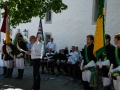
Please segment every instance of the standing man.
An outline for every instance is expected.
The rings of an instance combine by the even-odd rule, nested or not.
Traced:
[[[52,39],[51,37],[50,42],[48,42],[47,47],[48,49],[51,48],[53,53],[56,53],[56,43],[53,42],[53,37]]]
[[[87,35],[87,40],[86,41],[87,43],[84,47],[84,53],[83,57],[84,61],[83,65],[81,64],[82,69],[83,67],[82,72],[82,77],[84,86],[84,90],[93,90],[93,86],[91,86],[90,80],[93,80],[91,79],[92,73],[96,72],[95,71],[95,69],[94,65],[96,61],[96,59],[94,55],[93,54],[93,50],[94,46],[93,41],[94,43],[94,39],[93,35]],[[93,65],[89,64],[92,62]]]
[[[117,34],[116,34],[114,38],[114,43],[118,46],[115,47],[114,54],[112,54],[116,57],[114,58],[116,59],[112,60],[110,70],[108,74],[109,74],[110,77],[112,72],[112,74],[113,82],[115,90],[120,90],[120,33],[119,33]]]
[[[35,36],[30,36],[29,41],[30,39],[30,41],[33,45],[31,49],[31,51],[27,51],[27,54],[32,56],[31,57],[31,58],[33,62],[33,79],[34,77],[33,85],[32,89],[35,90],[40,90],[40,73],[39,75],[40,64],[41,58],[42,60],[43,52],[44,45],[41,40],[40,43],[38,39],[37,41]]]
[[[12,76],[13,69],[14,59],[14,45],[12,44],[12,40],[11,38],[9,44],[6,45],[6,53],[5,57],[7,66],[7,73],[5,77],[3,78],[11,78]]]
[[[100,66],[98,67],[101,68],[102,68],[102,78],[103,82],[104,90],[111,90],[110,86],[111,84],[111,79],[108,75],[109,69],[109,64],[108,66],[109,62],[113,62],[114,58],[114,52],[115,48],[110,42],[111,38],[110,35],[106,34],[105,36],[106,40],[105,47],[105,51],[101,57],[101,61],[102,61]]]
[[[21,49],[26,50],[27,50],[27,48],[26,44],[23,40],[23,36],[19,33],[16,35],[17,41],[17,43],[15,47],[15,56],[16,62],[16,66],[18,70],[18,76],[14,79],[22,79],[23,77],[24,70],[25,66],[25,53],[21,51]]]
[[[3,62],[3,74],[1,74],[1,76],[6,75],[7,68],[5,59],[6,49],[6,41],[4,37],[3,41],[2,52],[1,58]]]

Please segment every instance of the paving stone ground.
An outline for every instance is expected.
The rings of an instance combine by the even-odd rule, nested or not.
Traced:
[[[14,79],[17,75],[17,70],[18,69],[14,68],[13,74],[11,79],[7,78],[3,78],[3,76],[0,76],[0,90],[30,90],[30,87],[31,89],[33,83],[33,79],[32,66],[27,65],[24,72],[24,76],[22,80],[18,80]],[[67,83],[69,81],[68,78],[69,77],[61,76],[56,77],[55,75],[43,74],[41,76],[41,89],[39,90],[83,90],[83,86],[82,84],[74,83],[69,83],[65,85],[65,83]],[[46,78],[50,77],[48,78],[54,78],[54,80],[45,80]],[[2,69],[0,66],[0,74],[2,74]]]

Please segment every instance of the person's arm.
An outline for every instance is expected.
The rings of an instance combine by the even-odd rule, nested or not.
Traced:
[[[54,49],[54,53],[56,53],[56,44],[55,42]]]
[[[46,46],[46,48],[49,48],[49,41]]]
[[[79,59],[79,55],[76,51],[75,56],[75,61],[76,63]]]

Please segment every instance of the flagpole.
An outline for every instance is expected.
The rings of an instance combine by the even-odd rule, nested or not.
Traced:
[[[41,27],[42,31],[42,40],[44,44],[44,53],[43,53],[45,56],[45,44],[43,32],[42,21],[40,18]]]
[[[41,39],[44,41],[43,29],[42,24],[42,20],[40,19],[41,24],[42,34],[43,38]]]

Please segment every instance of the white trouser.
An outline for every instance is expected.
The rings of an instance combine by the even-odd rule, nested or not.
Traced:
[[[111,78],[107,77],[102,77],[103,82],[103,86],[109,86],[111,83]]]
[[[114,89],[116,90],[120,90],[120,75],[119,77],[118,75],[117,80],[113,80],[114,85]]]
[[[6,61],[7,67],[8,68],[12,68],[13,66],[13,61],[12,60],[8,60]]]
[[[0,62],[0,67],[3,67],[3,59],[1,59]]]
[[[82,77],[83,81],[85,81],[90,82],[91,72],[90,70],[86,70],[82,72]]]
[[[24,62],[24,58],[16,58],[16,68],[19,69],[24,69],[25,65]]]
[[[7,67],[7,61],[3,60],[3,67]]]

